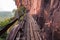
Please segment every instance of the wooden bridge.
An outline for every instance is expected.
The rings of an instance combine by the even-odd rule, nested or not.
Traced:
[[[9,35],[8,34],[7,40],[42,40],[40,33],[40,28],[37,23],[36,20],[34,20],[32,16],[28,15],[26,15],[24,20],[22,21],[24,22],[20,22],[20,20],[18,26],[13,28]],[[7,31],[10,27],[12,25],[18,20],[20,19],[16,18],[14,19],[7,25],[5,25],[7,26],[0,31],[0,36]]]

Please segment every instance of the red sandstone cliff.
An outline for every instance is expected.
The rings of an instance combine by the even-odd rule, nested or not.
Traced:
[[[56,15],[59,15],[57,14],[57,10],[59,10],[58,7],[60,7],[60,3],[59,3],[59,0],[15,0],[17,7],[20,7],[22,4],[24,7],[26,7],[27,10],[29,10],[29,14],[33,15],[33,14],[40,15],[42,13],[44,16],[45,19],[46,19],[46,22],[49,22],[49,23],[51,22],[50,20],[51,20],[51,17],[49,17],[50,16],[50,14],[54,14],[55,17],[54,18],[56,19]],[[60,22],[57,23],[60,24]],[[58,21],[56,20],[55,22]],[[60,15],[60,14],[59,14]],[[57,17],[58,17],[58,16]],[[50,21],[50,22],[49,21]]]
[[[28,9],[29,10],[29,13],[30,15],[40,15],[41,16],[41,13],[44,17],[45,18],[45,25],[48,25],[48,27],[51,27],[51,25],[53,26],[53,30],[56,31],[56,34],[58,34],[55,36],[60,35],[60,30],[59,29],[60,28],[60,1],[59,0],[16,0],[17,7],[20,7],[21,6],[21,4],[24,5],[24,7],[26,7],[26,9]],[[36,17],[37,17],[37,16]],[[39,16],[38,16],[39,17]],[[40,21],[40,20],[39,20]],[[59,30],[59,31],[58,30]],[[59,36],[58,36],[59,37]]]
[[[34,14],[38,13],[42,11],[42,6],[44,2],[43,0],[17,0],[15,1],[18,8],[19,7],[22,5],[25,6],[27,10],[30,10],[30,14]]]
[[[54,18],[52,19],[56,19],[54,20],[54,24],[53,25],[57,26],[55,27],[60,26],[60,20],[59,22],[60,18],[59,18],[60,16],[59,12],[60,14],[60,1],[58,0],[15,0],[15,2],[18,8],[19,7],[22,5],[25,7],[27,7],[25,8],[29,10],[29,14],[34,15],[32,14],[40,15],[42,13],[43,14],[45,19],[47,23],[45,24],[48,25],[46,24],[50,25],[52,18],[53,16]],[[52,16],[51,17],[51,15],[52,15]]]

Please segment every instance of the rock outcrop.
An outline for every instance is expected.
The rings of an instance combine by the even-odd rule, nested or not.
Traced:
[[[42,0],[17,0],[15,1],[18,8],[19,7],[22,5],[25,6],[27,10],[30,10],[30,14],[34,14],[39,13],[40,12],[42,8],[40,7],[42,7],[41,4],[42,6],[44,1]],[[33,12],[34,12],[35,13],[33,13]]]
[[[19,7],[22,5],[28,10],[29,10],[29,14],[35,16],[36,16],[35,19],[36,20],[38,24],[40,24],[41,27],[42,25],[41,24],[45,25],[43,26],[45,27],[46,26],[52,28],[53,32],[54,30],[54,35],[56,35],[55,38],[56,36],[56,40],[60,40],[59,36],[60,38],[59,34],[60,36],[60,29],[59,31],[60,25],[60,0],[16,0],[16,4],[18,8]],[[39,20],[45,20],[43,21],[45,22],[41,21]],[[41,18],[42,18],[43,19],[41,19]],[[57,37],[57,35],[58,35],[58,36]]]

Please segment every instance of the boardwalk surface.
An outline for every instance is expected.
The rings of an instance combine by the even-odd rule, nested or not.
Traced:
[[[28,16],[27,21],[28,19],[27,24],[29,25],[25,28],[27,28],[27,34],[26,32],[27,36],[27,40],[40,40],[40,30],[39,26],[38,26],[36,21],[34,20],[32,16]]]
[[[18,26],[17,29],[14,29],[15,31],[13,31],[13,33],[12,33],[13,36],[12,36],[12,38],[11,38],[11,32],[9,37],[8,40],[41,40],[41,37],[40,37],[40,29],[37,23],[33,18],[32,16],[29,15],[29,16],[27,15],[27,18],[26,19],[27,21],[25,23],[23,27],[24,27],[23,30],[22,30],[23,32],[18,31],[17,33],[14,33],[14,32],[16,32],[17,29],[21,28]],[[15,36],[15,38],[13,38]],[[16,34],[14,35],[14,34]],[[15,35],[16,35],[16,36]],[[10,38],[10,39],[9,39]],[[13,39],[12,39],[13,38]]]

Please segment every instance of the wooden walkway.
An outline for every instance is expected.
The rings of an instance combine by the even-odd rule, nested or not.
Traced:
[[[14,29],[15,31],[14,31],[10,33],[10,36],[9,35],[7,40],[42,40],[40,35],[40,28],[37,23],[33,18],[32,16],[29,15],[29,16],[27,14],[28,18],[26,18],[26,21],[22,28],[19,30],[20,27],[19,26],[17,28]],[[16,30],[19,30],[18,32]],[[17,33],[14,33],[14,32],[17,32]],[[11,35],[11,34],[13,34]]]
[[[26,29],[27,27],[26,32],[27,32],[26,35],[27,40],[41,40],[40,35],[40,29],[38,25],[37,26],[37,22],[32,18],[34,17],[28,16],[27,21],[28,19],[27,24]]]

